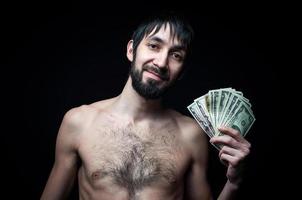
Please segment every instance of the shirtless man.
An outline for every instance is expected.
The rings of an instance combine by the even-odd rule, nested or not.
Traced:
[[[114,98],[74,108],[66,113],[63,120],[57,137],[55,162],[42,196],[42,200],[66,199],[77,176],[79,187],[79,197],[83,200],[151,200],[212,199],[206,175],[208,150],[207,137],[197,123],[191,118],[184,116],[173,110],[164,107],[161,103],[161,96],[181,75],[193,33],[189,25],[174,16],[164,17],[160,16],[139,26],[127,46],[127,57],[132,64],[129,77],[121,94]],[[224,145],[219,154],[220,158],[227,166],[227,181],[218,199],[232,199],[238,188],[241,178],[240,172],[242,162],[249,153],[250,145],[235,129],[224,127],[220,131],[226,134],[210,140],[217,145]]]

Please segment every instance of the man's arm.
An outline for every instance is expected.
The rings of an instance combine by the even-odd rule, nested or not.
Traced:
[[[207,179],[207,171],[208,149],[208,143],[207,145],[208,140],[207,136],[203,132],[199,125],[194,122],[196,121],[191,121],[185,131],[186,138],[186,142],[191,153],[191,164],[189,169],[186,174],[185,191],[185,199],[192,200],[208,200],[212,199],[209,185]]]
[[[66,113],[60,127],[56,143],[55,161],[46,185],[42,195],[41,200],[63,199],[67,197],[74,183],[77,171],[77,138],[79,134],[80,128],[79,126],[80,122],[80,114],[77,108],[71,110]]]
[[[218,198],[220,200],[234,199],[237,193],[240,184],[242,180],[242,174],[241,174],[243,166],[244,161],[249,154],[251,146],[249,142],[236,130],[228,127],[223,127],[219,129],[224,135],[211,138],[210,142],[219,145],[223,145],[219,153],[220,160],[228,167],[227,172],[227,182],[224,187]]]
[[[234,199],[237,193],[240,183],[242,180],[242,170],[244,161],[249,154],[251,145],[247,140],[245,140],[237,130],[228,127],[224,127],[219,129],[224,135],[211,138],[210,142],[211,142],[217,145],[223,145],[223,146],[219,153],[220,160],[228,167],[227,172],[227,181],[223,189],[218,198],[219,200],[223,200]],[[187,135],[186,140],[188,142],[190,151],[192,152],[192,162],[191,167],[188,173],[186,184],[186,199],[199,200],[204,200],[212,199],[210,189],[207,180],[207,159],[208,155],[207,148],[208,147],[207,142],[208,139],[199,126],[195,124],[186,130]]]

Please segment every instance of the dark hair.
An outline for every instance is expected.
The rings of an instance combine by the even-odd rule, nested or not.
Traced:
[[[186,49],[187,53],[189,53],[191,49],[191,44],[194,36],[194,32],[190,24],[186,21],[184,17],[173,12],[168,12],[152,16],[140,24],[134,32],[132,36],[133,44],[133,52],[135,56],[136,52],[138,46],[144,37],[148,35],[154,30],[154,34],[155,34],[159,31],[162,26],[167,27],[165,26],[170,26],[171,32],[173,39],[176,37]]]

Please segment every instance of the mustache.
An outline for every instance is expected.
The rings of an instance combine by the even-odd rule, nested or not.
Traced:
[[[160,68],[150,65],[144,65],[142,68],[143,72],[144,71],[152,72],[159,76],[162,80],[168,80],[169,78],[169,76],[168,71],[166,67],[162,68]]]

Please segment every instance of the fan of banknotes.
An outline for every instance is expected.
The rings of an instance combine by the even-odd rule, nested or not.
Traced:
[[[251,109],[251,105],[248,99],[243,96],[243,93],[232,88],[223,88],[221,89],[211,90],[206,94],[194,100],[194,102],[187,107],[190,112],[201,127],[204,131],[210,138],[222,134],[217,128],[221,126],[226,126],[231,127],[239,131],[244,138],[248,132],[255,121],[254,115]],[[214,146],[219,149],[221,148],[214,145]]]

